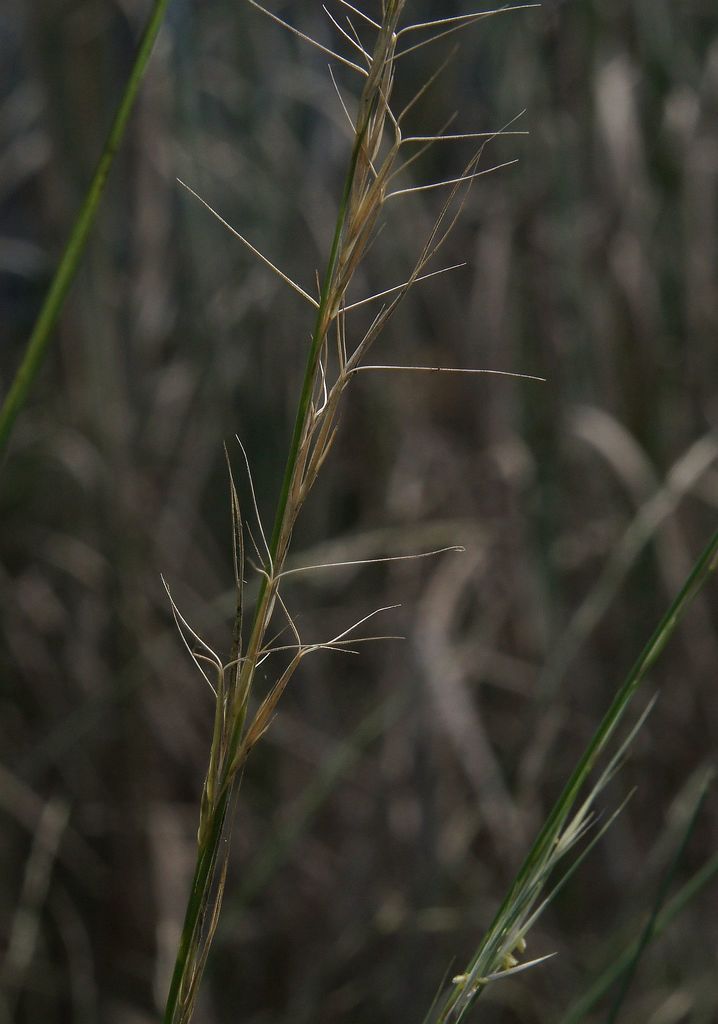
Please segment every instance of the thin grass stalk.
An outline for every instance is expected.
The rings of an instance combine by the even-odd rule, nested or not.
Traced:
[[[371,180],[372,164],[382,140],[388,99],[383,89],[390,91],[396,23],[404,0],[395,0],[388,7],[359,104],[354,141],[322,285],[289,448],[246,651],[239,657],[241,643],[240,602],[233,630],[233,654],[237,654],[232,685],[225,694],[222,667],[210,762],[202,799],[196,864],[164,1015],[164,1024],[182,1024],[190,1019],[199,979],[217,918],[221,889],[217,893],[208,933],[202,935],[220,860],[220,846],[227,822],[227,811],[238,784],[239,772],[249,749],[266,727],[263,723],[304,653],[301,648],[259,710],[252,725],[246,730],[248,702],[260,653],[277,596],[280,579],[296,518],[316,474],[312,469],[325,453],[332,433],[323,434],[324,423],[312,416],[318,366],[331,328],[339,314],[348,283],[368,243],[384,197],[382,174]],[[335,414],[340,387],[328,408]],[[313,430],[319,425],[318,437],[313,439]]]
[[[197,944],[209,898],[226,819],[230,796],[230,789],[225,789],[213,814],[209,831],[203,842],[198,843],[198,854],[192,881],[175,964],[170,985],[162,1024],[173,1024],[177,1019],[182,991],[190,981],[193,952]]]
[[[341,396],[375,339],[447,237],[458,216],[486,142],[486,133],[478,133],[484,141],[460,177],[424,186],[428,188],[452,186],[411,274],[382,308],[349,356],[346,351],[345,298],[349,284],[375,235],[376,224],[386,200],[403,192],[388,190],[402,143],[400,120],[390,110],[399,19],[405,0],[385,0],[372,55],[366,54],[368,70],[338,58],[365,78],[356,113],[353,143],[318,301],[280,270],[195,193],[189,189],[241,241],[316,310],[289,447],[269,541],[258,521],[264,552],[256,545],[261,579],[246,648],[242,650],[242,574],[237,565],[242,533],[236,492],[230,476],[233,516],[233,543],[238,599],[232,634],[232,660],[225,666],[172,606],[179,624],[183,622],[203,650],[197,657],[185,639],[189,651],[214,692],[217,702],[212,746],[201,804],[196,867],[165,1015],[166,1024],[183,1024],[190,1019],[199,981],[218,916],[223,884],[215,884],[218,867],[226,868],[227,844],[220,860],[220,842],[227,827],[227,809],[237,791],[239,777],[249,751],[266,730],[281,695],[305,655],[320,648],[343,650],[348,629],[326,643],[304,645],[279,590],[296,519],[334,440]],[[248,725],[247,717],[257,666],[273,650],[266,638],[275,608],[285,614],[297,642],[274,650],[295,651],[281,675],[269,689]],[[250,4],[304,40],[314,42],[253,0]],[[337,328],[337,350],[331,370],[333,381],[327,380],[331,332]],[[219,675],[215,689],[199,661],[211,662]],[[250,473],[249,482],[257,521],[259,514]],[[212,912],[207,926],[205,920],[212,899]],[[458,195],[458,212],[450,213]]]
[[[341,198],[310,345],[307,358],[294,426],[277,505],[269,548],[270,563],[262,580],[248,648],[248,654],[243,668],[238,668],[238,690],[241,695],[248,690],[251,677],[254,671],[256,656],[264,631],[266,614],[272,603],[276,566],[284,560],[294,521],[300,508],[290,506],[290,496],[296,480],[300,454],[307,430],[309,412],[319,357],[348,281],[340,288],[335,288],[343,240],[350,217],[351,198],[354,192],[361,155],[369,132],[372,106],[376,99],[374,79],[370,73],[363,91],[357,123],[356,136]],[[391,4],[392,9],[387,16],[386,24],[391,27],[397,21],[404,0]],[[230,753],[235,751],[243,720],[231,742]],[[379,39],[375,64],[379,62],[383,42]]]
[[[315,380],[318,357],[329,326],[327,314],[332,282],[335,274],[339,249],[346,221],[349,198],[354,183],[359,154],[365,135],[365,130],[356,138],[340,204],[314,328],[307,358],[289,451],[282,480],[269,547],[269,563],[262,578],[249,640],[247,657],[242,666],[237,665],[236,680],[237,697],[242,700],[249,691],[258,653],[265,631],[276,585],[275,567],[282,562],[295,516],[298,510],[289,510],[289,499],[296,476],[302,443],[306,433],[309,408]],[[245,722],[247,703],[239,714],[229,745],[229,761],[237,752]]]
[[[633,696],[664,648],[689,606],[718,566],[718,532],[717,530],[695,565],[681,590],[660,622],[614,698],[528,853],[483,940],[461,980],[450,994],[436,1020],[436,1024],[459,1024],[488,983],[486,975],[495,971],[494,977],[501,975],[504,959],[514,951],[515,947],[507,935],[513,936],[522,918],[527,919],[539,898],[548,874],[560,855],[554,852],[573,825],[566,823],[579,794],[598,758],[604,750],[624,715]],[[587,800],[588,804],[598,790],[594,790]]]
[[[630,700],[650,669],[655,663],[689,605],[708,580],[711,573],[715,570],[718,553],[718,530],[702,554],[680,592],[660,622],[614,698],[543,827],[519,874],[519,879],[537,858],[555,833],[558,822],[565,819],[567,806],[572,805],[601,753],[621,720]],[[506,899],[507,904],[511,899],[511,891]]]
[[[78,214],[26,346],[25,352],[11,385],[0,408],[0,455],[6,447],[16,419],[40,370],[51,340],[52,333],[77,270],[96,216],[114,158],[122,141],[153,46],[168,7],[170,0],[155,0],[124,90],[93,177]]]

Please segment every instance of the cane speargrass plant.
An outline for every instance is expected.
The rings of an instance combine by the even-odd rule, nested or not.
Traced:
[[[314,319],[294,425],[272,529],[264,533],[246,459],[256,537],[242,511],[230,468],[236,602],[230,658],[226,664],[191,628],[172,601],[178,628],[215,697],[215,717],[208,766],[201,801],[196,864],[164,1017],[165,1024],[183,1024],[191,1019],[202,973],[217,924],[227,867],[232,810],[242,769],[251,750],[269,726],[281,696],[305,657],[319,649],[341,651],[351,647],[353,631],[373,616],[373,612],[337,636],[320,643],[304,643],[281,594],[282,582],[291,571],[284,568],[297,518],[335,441],[340,402],[353,377],[362,372],[394,371],[483,373],[499,371],[439,367],[371,365],[365,359],[411,286],[436,272],[426,270],[454,225],[473,181],[506,165],[479,166],[488,141],[509,131],[403,136],[404,122],[433,79],[401,110],[393,109],[393,91],[399,61],[416,49],[495,14],[538,5],[524,4],[428,22],[402,24],[406,0],[384,0],[379,21],[345,0],[339,1],[348,29],[326,12],[352,57],[336,52],[304,35],[253,0],[251,6],[336,60],[362,83],[353,118],[332,74],[332,80],[352,131],[352,145],[325,269],[316,296],[286,275],[188,187],[184,186],[312,308]],[[412,192],[443,189],[447,196],[406,281],[356,303],[347,303],[347,290],[374,237],[386,204]],[[402,188],[397,178],[420,152],[437,140],[475,140],[478,147],[455,178]],[[279,650],[288,660],[252,713],[257,668]],[[249,626],[245,628],[244,574],[251,559],[256,560],[260,583]],[[353,341],[349,318],[353,309],[370,301],[382,303],[365,333]],[[279,648],[269,639],[274,616],[282,616],[295,641]],[[361,40],[371,35],[371,46]]]
[[[252,749],[269,727],[281,697],[306,656],[319,650],[344,651],[369,637],[356,638],[355,631],[384,609],[377,609],[331,639],[305,643],[283,596],[283,583],[290,574],[323,567],[286,568],[296,521],[335,441],[342,396],[359,372],[499,372],[488,370],[368,363],[368,354],[411,287],[440,271],[427,269],[456,222],[473,181],[508,164],[481,165],[488,141],[511,130],[451,134],[404,134],[406,119],[433,81],[432,77],[400,111],[393,104],[394,83],[403,58],[416,49],[494,15],[538,5],[524,4],[421,23],[403,22],[407,0],[383,0],[378,20],[346,0],[336,0],[348,28],[327,10],[344,50],[340,53],[303,34],[253,0],[249,5],[332,58],[361,85],[354,101],[346,101],[332,73],[330,78],[351,128],[352,142],[326,263],[316,293],[289,277],[187,185],[182,185],[312,309],[313,322],[291,439],[271,530],[262,527],[247,457],[239,441],[251,498],[248,515],[241,507],[228,452],[236,600],[229,659],[225,661],[194,632],[169,596],[180,634],[212,692],[215,703],[214,723],[200,810],[195,868],[164,1016],[164,1024],[185,1024],[192,1018],[202,974],[218,922],[227,871],[232,816],[243,768]],[[614,700],[546,822],[466,971],[455,978],[449,995],[431,1018],[442,1024],[454,1024],[463,1019],[489,983],[539,964],[546,956],[520,963],[528,934],[541,912],[603,831],[596,828],[590,842],[555,884],[553,870],[593,826],[596,798],[616,772],[642,717],[579,804],[580,794],[599,756],[605,752],[639,685],[690,601],[714,566],[718,541],[716,537]],[[348,289],[377,232],[387,205],[410,193],[443,189],[446,197],[406,280],[355,303],[347,300]],[[425,148],[440,140],[473,141],[478,146],[455,177],[411,187],[398,178]],[[380,305],[368,328],[355,338],[351,313],[371,301]],[[257,696],[257,670],[280,654],[285,660],[264,692]],[[246,608],[245,574],[251,566],[260,579],[252,609]],[[293,641],[279,645],[273,636],[279,630],[290,630]],[[406,557],[421,557],[461,549],[453,547]]]

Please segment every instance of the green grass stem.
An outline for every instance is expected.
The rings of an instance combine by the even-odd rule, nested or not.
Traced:
[[[176,959],[170,984],[162,1024],[172,1024],[176,1021],[182,988],[189,981],[188,968],[193,959],[193,955],[200,940],[216,866],[230,798],[230,790],[226,788],[220,796],[207,837],[199,848]]]
[[[658,625],[650,640],[628,674],[613,700],[540,831],[466,972],[467,978],[484,975],[487,963],[493,963],[493,949],[500,949],[503,937],[531,912],[530,908],[539,900],[543,886],[545,865],[551,863],[552,853],[561,836],[578,796],[598,758],[605,748],[623,717],[634,694],[658,658],[693,599],[704,586],[718,565],[718,532],[717,530],[692,570],[683,587]],[[469,986],[455,988],[448,998],[436,1024],[456,1024],[463,1019],[485,986],[480,981],[473,991]]]
[[[82,257],[105,187],[112,164],[123,138],[152,49],[170,0],[155,0],[153,7],[139,45],[131,71],[93,177],[40,310],[13,381],[0,408],[0,455],[6,447],[16,419],[25,402],[42,365],[58,318]]]

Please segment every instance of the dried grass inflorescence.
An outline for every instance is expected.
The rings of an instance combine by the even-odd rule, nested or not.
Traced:
[[[283,272],[185,185],[255,256],[268,266],[314,310],[314,322],[290,447],[271,534],[266,535],[259,520],[246,454],[242,451],[251,490],[256,539],[247,517],[242,515],[237,489],[230,473],[237,603],[231,656],[226,664],[189,626],[172,602],[177,624],[192,655],[215,695],[215,722],[200,815],[197,864],[165,1016],[167,1024],[189,1021],[219,912],[226,868],[228,843],[223,843],[240,772],[251,749],[269,726],[280,697],[305,656],[318,649],[347,650],[351,633],[376,612],[332,639],[316,644],[304,643],[280,592],[295,522],[335,440],[341,396],[355,374],[367,371],[447,371],[452,368],[367,365],[366,356],[412,285],[443,270],[426,270],[455,223],[473,179],[507,165],[478,169],[487,142],[501,132],[401,136],[405,120],[437,76],[428,81],[401,111],[393,111],[392,99],[399,60],[415,49],[512,7],[421,23],[401,25],[406,0],[385,0],[378,21],[346,0],[338,0],[337,16],[324,9],[349,56],[327,49],[252,0],[251,6],[328,55],[362,81],[353,118],[330,68],[331,82],[352,130],[351,152],[324,274],[315,296]],[[347,289],[373,240],[386,202],[410,192],[444,188],[445,201],[406,281],[353,304],[346,303]],[[434,142],[472,140],[477,147],[459,175],[449,180],[402,188],[397,185],[397,176]],[[249,714],[257,667],[278,650],[284,651],[286,663],[253,712]],[[245,628],[244,575],[248,561],[247,544],[253,549],[252,561],[261,578],[249,628]],[[348,319],[353,309],[373,301],[379,304],[378,311],[366,330],[353,342]],[[268,639],[273,618],[279,614],[291,631],[295,642],[278,647]],[[451,372],[494,372],[458,369]]]

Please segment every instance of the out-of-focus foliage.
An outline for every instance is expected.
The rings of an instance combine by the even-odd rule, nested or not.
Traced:
[[[244,777],[226,907],[197,1015],[204,1022],[420,1021],[451,960],[465,961],[586,738],[714,526],[718,501],[715,424],[718,407],[718,13],[712,0],[548,0],[541,9],[488,19],[462,36],[458,55],[416,112],[412,131],[434,132],[456,108],[455,131],[500,128],[521,111],[530,136],[496,140],[486,158],[519,165],[478,180],[443,260],[468,267],[418,286],[382,343],[377,362],[491,367],[546,375],[547,385],[488,378],[361,376],[349,396],[338,443],[298,528],[295,551],[311,564],[465,543],[467,555],[296,579],[293,604],[308,640],[335,633],[376,606],[402,602],[387,629],[408,639],[364,648],[358,658],[319,655],[304,665]],[[229,500],[221,442],[238,432],[249,452],[262,510],[269,516],[276,496],[310,324],[302,305],[175,184],[179,176],[308,289],[329,239],[346,156],[346,129],[323,59],[240,2],[174,0],[57,341],[0,472],[0,583],[2,920],[8,922],[1,1010],[10,1021],[135,1022],[157,1020],[184,905],[211,722],[211,701],[174,632],[160,571],[193,627],[226,654],[233,608]],[[7,7],[0,16],[0,337],[0,382],[8,384],[120,95],[146,5],[136,0],[53,0]],[[532,938],[530,956],[559,950],[551,963],[487,990],[476,1019],[507,1024],[555,1021],[627,936],[657,887],[691,776],[717,749],[715,591],[698,601],[653,675],[661,696],[618,786],[639,791]],[[709,899],[690,906],[645,956],[624,1012],[627,1020],[714,1021],[717,923]],[[362,282],[367,294],[400,282],[432,223],[432,195],[398,199]],[[411,184],[462,170],[469,152],[445,143],[413,166]],[[686,874],[712,854],[718,809],[710,796],[686,858]],[[325,42],[333,38],[320,4],[284,3],[281,14]],[[419,87],[451,42],[409,56],[409,81]],[[411,3],[412,17],[450,16],[465,6]]]

